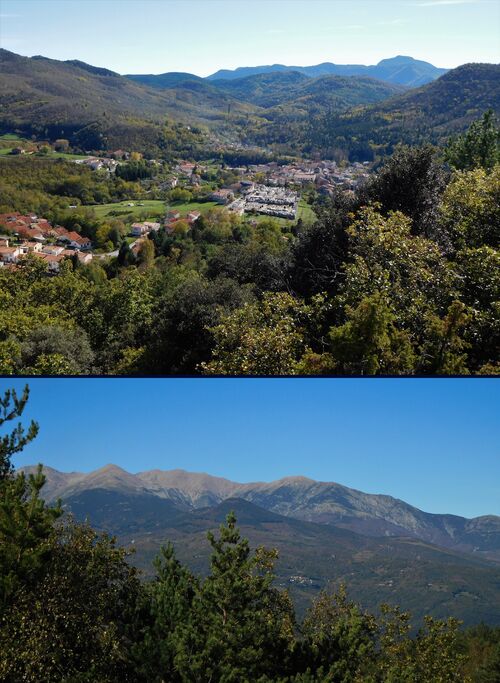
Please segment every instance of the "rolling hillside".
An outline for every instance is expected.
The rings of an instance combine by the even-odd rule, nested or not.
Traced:
[[[452,134],[462,131],[474,120],[479,118],[489,108],[500,114],[500,65],[490,64],[466,64],[448,72],[437,80],[420,88],[412,90],[374,105],[355,108],[346,113],[317,119],[308,134],[310,145],[321,147],[344,143],[348,146],[354,140],[366,144],[391,148],[397,143],[418,144],[424,142],[442,143]]]
[[[319,154],[332,158],[338,151],[355,159],[369,159],[375,151],[390,151],[396,143],[444,142],[450,134],[464,129],[488,108],[500,111],[500,66],[488,64],[468,64],[453,70],[422,87],[405,91],[408,78],[401,76],[405,71],[423,67],[417,62],[403,58],[382,61],[375,67],[363,67],[362,73],[353,75],[351,67],[342,67],[339,74],[323,68],[307,72],[282,69],[248,75],[247,71],[236,70],[238,77],[204,79],[185,73],[125,76],[75,60],[63,62],[42,57],[27,58],[0,49],[0,133],[17,133],[24,137],[34,136],[43,139],[67,138],[77,150],[128,148],[158,155],[198,156],[228,145],[235,147],[272,148],[276,153]]]
[[[381,101],[401,92],[405,89],[370,78],[360,77],[323,76],[316,78],[309,78],[297,72],[286,72],[274,74],[261,74],[241,79],[211,81],[218,89],[226,92],[236,98],[266,108],[288,105],[290,111],[296,108],[302,108],[305,112],[313,111],[314,107],[343,111],[361,103],[366,104]]]
[[[0,49],[0,129],[6,133],[16,129],[27,135],[35,134],[50,139],[66,137],[74,144],[93,148],[112,147],[126,144],[139,150],[157,143],[162,123],[168,120],[203,125],[224,125],[229,108],[235,115],[248,113],[252,108],[202,82],[200,87],[194,79],[181,90],[159,90],[140,84],[113,72],[76,61],[63,62],[42,57],[27,58]]]

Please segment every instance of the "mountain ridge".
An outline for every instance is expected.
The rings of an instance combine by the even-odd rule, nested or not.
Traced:
[[[308,76],[290,71],[251,75],[245,78],[209,80],[182,73],[144,76],[145,82],[76,60],[58,61],[41,56],[27,58],[0,48],[0,132],[47,140],[68,139],[75,151],[133,149],[154,157],[207,158],[223,146],[270,150],[275,154],[335,158],[340,155],[353,161],[363,161],[388,153],[398,144],[444,143],[450,135],[463,131],[489,108],[500,111],[498,66],[489,64],[463,65],[418,88],[409,89],[403,85],[375,79],[373,72],[355,76],[346,73]],[[381,60],[382,68],[386,69],[386,61],[398,72],[407,68],[404,61]]]
[[[311,521],[277,511],[284,501],[290,506],[318,486],[341,508],[344,495],[344,516],[349,512],[345,506],[350,496],[359,493],[358,508],[367,507],[376,494],[363,494],[338,484],[319,482],[300,476],[285,477],[277,481],[243,484],[204,473],[191,473],[184,470],[153,470],[131,474],[111,464],[89,473],[64,473],[46,467],[47,485],[42,491],[47,501],[62,496],[63,508],[80,521],[88,520],[96,530],[111,533],[121,546],[135,549],[129,560],[151,577],[153,573],[153,561],[162,545],[171,542],[179,559],[198,575],[207,575],[211,555],[206,532],[215,532],[231,510],[235,513],[241,534],[255,548],[261,546],[277,549],[276,584],[288,589],[299,614],[303,614],[319,591],[344,583],[348,585],[350,595],[367,609],[374,610],[383,602],[399,605],[412,613],[416,622],[426,614],[439,618],[453,616],[471,625],[481,620],[500,625],[500,557],[497,553],[500,517],[485,516],[471,520],[477,525],[486,527],[477,539],[484,549],[475,551],[458,537],[453,548],[428,541],[401,527],[388,534],[381,533],[365,510],[365,520],[357,529],[342,524],[342,515],[326,523],[320,518]],[[460,529],[457,519],[464,525],[471,521],[456,516],[436,515],[442,524],[447,524],[455,535]],[[435,518],[428,513],[421,513],[427,521]],[[22,471],[31,472],[36,468],[27,465]],[[396,506],[404,502],[388,497]],[[485,538],[492,537],[487,551]],[[314,513],[314,495],[310,506]]]
[[[409,56],[399,55],[392,58],[386,58],[373,65],[349,64],[344,65],[327,62],[310,66],[289,66],[281,64],[254,66],[256,67],[239,67],[235,69],[221,69],[206,77],[207,80],[228,79],[234,79],[256,74],[293,71],[298,72],[310,77],[322,75],[363,76],[368,76],[392,83],[402,84],[411,87],[417,87],[425,84],[446,73],[449,69],[438,67],[422,60],[417,60]]]
[[[270,482],[239,483],[204,473],[193,473],[181,469],[145,471],[131,474],[113,464],[88,473],[72,473],[67,475],[52,469],[47,469],[46,499],[50,501],[60,498],[65,499],[93,489],[116,491],[130,495],[151,495],[173,503],[183,510],[192,511],[216,505],[231,497],[241,498],[263,509],[294,519],[347,529],[371,537],[388,537],[410,536],[443,547],[464,552],[484,554],[488,558],[500,561],[500,516],[484,515],[474,518],[467,518],[457,515],[424,512],[400,499],[384,494],[365,493],[334,482],[321,482],[301,476],[286,477]],[[21,469],[27,472],[33,471],[33,465]]]

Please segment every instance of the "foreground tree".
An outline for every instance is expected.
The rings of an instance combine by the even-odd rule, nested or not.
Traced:
[[[248,304],[222,317],[220,324],[213,328],[215,343],[212,360],[200,366],[205,374],[219,374],[224,375],[241,374],[254,375],[258,374],[275,375],[294,374],[296,364],[306,350],[305,339],[305,325],[309,314],[310,308],[286,293],[266,293],[261,301]]]
[[[193,601],[191,620],[181,632],[175,662],[183,683],[219,681],[226,683],[239,683],[259,681],[271,681],[286,670],[286,664],[293,641],[293,611],[288,596],[272,587],[274,577],[273,568],[277,553],[260,548],[252,555],[247,539],[241,539],[234,514],[230,512],[225,524],[220,527],[219,537],[209,532],[208,537],[212,550],[209,576],[205,579]]]
[[[413,234],[432,239],[447,248],[449,239],[439,228],[437,221],[440,198],[447,184],[448,175],[437,159],[435,149],[430,146],[422,147],[399,147],[384,164],[381,169],[360,192],[360,204],[375,203],[380,204],[382,213],[386,214],[391,211],[400,211],[411,220]]]
[[[453,138],[449,142],[445,151],[445,158],[452,167],[461,170],[468,170],[479,168],[490,170],[500,161],[500,129],[494,113],[491,109],[486,112],[481,119],[472,123],[466,133]]]
[[[330,334],[331,347],[330,354],[333,360],[333,371],[345,374],[411,374],[415,365],[415,355],[408,334],[404,331],[397,328],[395,324],[396,317],[380,292],[362,300],[356,309],[347,307],[346,311],[348,319],[345,324],[331,329]]]
[[[133,664],[128,653],[133,637],[136,611],[142,589],[135,570],[125,561],[126,551],[116,549],[113,540],[105,535],[99,536],[87,526],[57,523],[62,513],[60,505],[48,507],[40,496],[45,480],[40,465],[35,474],[14,473],[10,458],[36,437],[38,426],[32,422],[26,433],[20,425],[0,439],[0,462],[2,466],[0,481],[0,679],[9,683],[24,681],[31,683],[70,681],[137,681]],[[27,387],[19,398],[15,391],[7,391],[0,401],[1,411],[0,426],[22,415],[29,393]]]

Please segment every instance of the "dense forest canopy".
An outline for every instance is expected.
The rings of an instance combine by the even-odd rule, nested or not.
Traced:
[[[33,421],[26,431],[20,424],[9,432],[9,424],[22,416],[30,393],[27,386],[21,396],[9,389],[0,398],[0,425],[5,431],[0,440],[0,677],[7,682],[71,681],[157,681],[215,683],[346,683],[389,683],[395,681],[429,681],[479,683],[496,680],[499,672],[500,630],[484,624],[462,631],[456,619],[436,620],[428,616],[415,634],[410,627],[410,615],[397,606],[382,605],[377,614],[371,614],[349,599],[345,586],[321,594],[302,621],[298,620],[287,592],[275,586],[273,570],[277,551],[260,547],[253,551],[238,529],[232,512],[217,533],[207,533],[212,557],[208,576],[199,578],[177,560],[173,546],[167,542],[155,559],[155,580],[145,582],[127,560],[130,551],[117,547],[113,539],[65,516],[60,505],[48,507],[40,497],[45,482],[41,466],[35,474],[15,473],[10,459],[37,436],[38,425]]]

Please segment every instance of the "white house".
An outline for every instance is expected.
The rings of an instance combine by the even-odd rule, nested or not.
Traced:
[[[0,246],[0,259],[4,264],[11,263],[17,263],[18,259],[22,256],[22,252],[20,247],[16,247]]]

